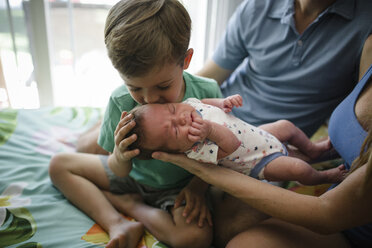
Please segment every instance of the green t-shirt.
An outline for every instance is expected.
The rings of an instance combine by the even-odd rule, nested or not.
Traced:
[[[192,177],[190,173],[183,169],[173,164],[164,162],[157,160],[143,160],[133,159],[132,162],[133,166],[131,171],[130,176],[140,183],[154,188],[165,189],[184,187]],[[131,96],[126,86],[122,85],[115,90],[112,94],[105,112],[104,119],[102,124],[98,141],[98,144],[108,151],[113,153],[114,145],[114,132],[119,121],[122,111],[129,111],[138,105],[138,104]],[[221,98],[222,96],[218,84],[214,80],[192,75],[186,72],[183,72],[183,77],[186,86],[184,100],[191,97],[200,99],[207,98]]]

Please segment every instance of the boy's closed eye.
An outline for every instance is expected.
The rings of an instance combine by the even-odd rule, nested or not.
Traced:
[[[168,81],[162,84],[158,85],[157,84],[157,88],[161,90],[166,90],[170,88],[172,83],[173,82]]]
[[[136,92],[142,89],[140,88],[128,86],[128,89],[132,92]]]
[[[166,90],[170,88],[170,85],[166,85],[168,86],[158,86],[157,85],[158,89],[162,90]]]

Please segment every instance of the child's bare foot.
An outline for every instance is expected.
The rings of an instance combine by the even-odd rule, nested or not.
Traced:
[[[344,180],[347,175],[348,171],[349,170],[346,170],[344,163],[335,168],[329,169],[322,172],[326,175],[327,179],[328,178],[327,182],[330,183],[339,183]]]
[[[118,224],[112,226],[109,231],[110,240],[106,246],[108,248],[119,248],[121,247],[136,248],[138,243],[143,235],[144,229],[143,225],[139,222],[134,222],[126,220],[123,217],[122,220],[117,223]]]
[[[326,152],[329,151],[332,147],[331,141],[330,141],[329,137],[325,140],[313,143],[312,147],[307,152],[306,150],[306,154],[312,159],[315,159],[319,157]]]

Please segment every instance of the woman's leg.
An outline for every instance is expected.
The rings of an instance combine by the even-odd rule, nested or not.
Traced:
[[[303,227],[291,224],[274,218],[271,218],[251,228],[250,228],[234,237],[226,246],[228,248],[240,248],[250,246],[246,244],[254,244],[255,248],[267,247],[284,248],[299,248],[297,247],[306,248],[328,248],[332,247],[343,248],[349,248],[350,246],[344,236],[339,233],[328,235],[324,235],[313,232]]]

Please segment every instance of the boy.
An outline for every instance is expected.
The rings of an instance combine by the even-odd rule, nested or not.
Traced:
[[[303,132],[288,121],[279,121],[264,125],[258,128],[244,122],[232,115],[226,114],[234,107],[242,106],[242,99],[240,95],[235,95],[222,99],[188,99],[182,103],[152,104],[137,107],[130,112],[135,116],[136,126],[130,131],[137,133],[137,139],[130,147],[138,147],[141,152],[139,156],[145,159],[150,159],[153,151],[179,152],[186,153],[188,157],[204,162],[219,164],[244,174],[260,179],[266,179],[270,181],[283,181],[296,180],[303,184],[310,185],[325,183],[338,183],[343,180],[347,172],[343,165],[326,171],[317,171],[304,161],[294,157],[287,156],[286,148],[281,142],[290,143],[310,158],[314,159],[330,148],[329,140],[318,143],[312,143]]]
[[[184,71],[189,65],[193,53],[193,49],[188,49],[191,25],[190,17],[184,7],[176,0],[124,0],[117,3],[110,11],[107,18],[105,30],[105,41],[109,57],[123,79],[125,84],[112,93],[101,128],[98,143],[111,155],[105,156],[79,153],[69,154],[58,154],[51,160],[49,172],[54,185],[74,204],[98,223],[109,233],[110,241],[106,247],[135,247],[143,232],[143,226],[147,229],[159,240],[173,247],[208,247],[212,239],[211,217],[206,204],[205,195],[208,185],[193,175],[175,165],[156,160],[141,160],[134,158],[139,152],[128,150],[128,146],[136,139],[135,135],[127,136],[128,131],[136,124],[127,113],[138,104],[180,102],[189,97],[204,98],[217,98],[222,96],[215,81],[190,75]],[[134,217],[138,222],[130,222],[125,220],[118,211]],[[176,198],[178,202],[185,200],[185,206],[173,206]],[[201,226],[206,219],[210,225]],[[108,190],[125,195],[114,195]],[[193,221],[196,216],[199,221]]]

